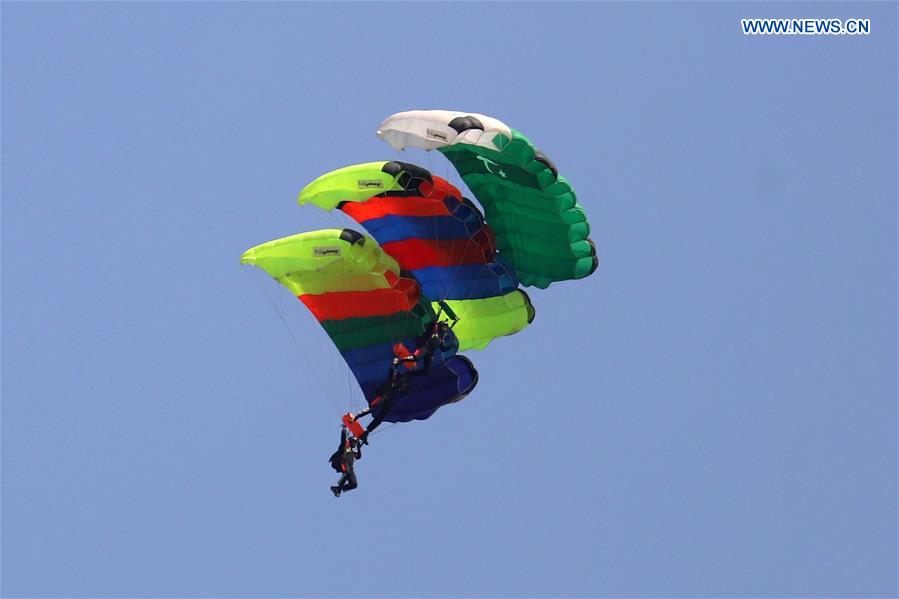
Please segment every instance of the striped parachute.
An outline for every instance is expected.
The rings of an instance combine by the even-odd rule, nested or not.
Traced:
[[[386,380],[395,354],[395,344],[402,343],[408,348],[414,348],[430,328],[436,317],[430,301],[422,294],[418,283],[401,271],[398,262],[385,253],[375,240],[350,229],[330,229],[299,234],[265,243],[247,250],[241,257],[241,263],[255,265],[286,287],[309,309],[328,334],[357,379],[367,402],[375,397]],[[390,423],[425,419],[443,405],[460,400],[472,390],[477,382],[477,373],[469,359],[455,353],[454,349],[435,353],[429,370],[410,377],[410,386],[396,397],[396,406],[384,419]]]
[[[328,211],[340,209],[361,224],[377,240],[384,252],[396,260],[402,270],[412,274],[443,320],[458,318],[454,330],[462,349],[482,349],[495,337],[512,334],[525,328],[534,318],[534,309],[526,293],[518,287],[519,282],[515,269],[497,253],[495,236],[476,206],[448,182],[415,165],[394,161],[381,161],[345,167],[323,175],[305,187],[299,195],[299,204],[311,204]]]
[[[497,249],[517,269],[521,284],[545,288],[554,282],[586,277],[596,270],[598,261],[594,244],[588,237],[590,229],[584,210],[577,202],[574,190],[549,159],[518,131],[493,118],[479,114],[438,110],[418,110],[393,114],[382,123],[376,134],[396,149],[414,147],[427,150],[438,149],[449,159],[485,210],[486,221],[495,232]]]

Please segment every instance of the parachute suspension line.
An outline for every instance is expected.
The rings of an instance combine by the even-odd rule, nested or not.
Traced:
[[[435,171],[433,170],[434,166],[433,153],[429,151],[426,151],[427,167],[428,172],[432,173]]]
[[[355,377],[349,364],[345,364],[336,371],[336,379],[335,389],[340,389],[344,399],[345,410],[355,414],[359,411],[357,408],[357,395],[354,391],[355,383]],[[338,228],[343,229],[348,228],[346,222],[341,222],[340,217],[331,211],[327,211],[332,217]],[[347,288],[346,284],[350,276],[343,267],[340,272],[341,284],[341,288]],[[339,301],[343,304],[343,307],[349,307],[349,300],[342,295],[338,294]],[[343,311],[348,314],[348,309]]]
[[[346,404],[354,414],[357,410],[357,388],[355,378],[352,371],[348,366],[338,363],[338,367],[335,371],[335,389],[340,389]],[[330,210],[324,211],[329,217],[335,228],[342,229],[350,228],[354,230],[357,224],[353,221],[342,211],[335,211]],[[345,272],[341,274],[342,283],[347,280],[348,276]]]
[[[328,216],[334,224],[334,228],[344,229],[347,228],[358,228],[360,225],[341,210],[325,210],[324,213],[328,215]]]
[[[467,252],[477,245],[474,239],[474,236],[470,235],[468,242],[465,247],[465,251],[461,253],[455,266],[460,267],[465,258]],[[444,302],[449,298],[458,279],[453,279],[446,288],[443,297],[438,299]],[[478,276],[483,275],[485,269],[487,268],[488,264],[484,262],[481,266],[478,272]],[[460,202],[465,198],[460,189],[458,188],[462,197],[458,198]],[[437,239],[438,235],[435,224],[435,240]],[[490,226],[484,220],[484,222],[484,227]],[[458,321],[458,318],[454,318],[454,323]],[[450,309],[448,312],[452,312]]]
[[[431,302],[440,302],[442,307],[450,295],[456,282],[455,278],[445,289],[442,297],[428,298]],[[473,237],[470,236],[464,251],[460,255],[457,262],[453,266],[457,267],[461,266],[469,249],[474,242]],[[428,150],[424,152],[427,158],[428,164],[428,172],[435,173],[434,156],[434,151]],[[439,226],[436,221],[432,229],[432,234],[435,247],[439,247],[441,238]],[[451,164],[449,160],[445,159],[440,161],[443,165],[445,181],[451,181],[449,173],[449,168]],[[461,185],[454,185],[460,192],[459,202],[461,203],[465,196],[460,189]],[[479,274],[483,274],[483,270],[487,265],[483,265]],[[437,320],[439,321],[441,315],[437,314]],[[454,324],[459,320],[456,317]]]
[[[311,372],[316,383],[320,388],[331,404],[335,412],[339,417],[340,411],[321,379],[316,368],[314,368],[312,363],[300,344],[287,320],[279,307],[261,283],[253,277],[251,272],[251,277],[254,285],[266,299],[280,319],[297,349],[299,354],[301,355],[306,363],[309,372]]]
[[[338,416],[345,411],[338,384],[341,373],[340,368],[341,359],[330,339],[323,335],[324,331],[312,313],[293,294],[278,294],[280,314],[285,321],[289,318],[288,327],[295,344],[299,346],[308,368],[313,371]]]
[[[359,388],[351,368],[347,365],[339,365],[336,374],[336,378],[339,384],[335,385],[335,389],[340,388],[341,392],[345,399],[345,403],[349,411],[353,413],[360,411],[359,403]],[[359,226],[342,211],[333,211],[326,211],[336,228],[342,229],[351,228],[354,230]],[[341,275],[342,282],[346,282],[348,276],[345,271]],[[346,306],[348,302],[344,299],[339,300]]]
[[[439,300],[438,303],[440,307],[440,312],[446,312],[447,316],[453,321],[453,326],[455,326],[455,323],[458,322],[459,318],[452,308],[446,303],[446,300]]]
[[[323,329],[318,321],[305,306],[300,307],[303,302],[297,302],[295,297],[279,294],[284,312],[292,315],[299,326],[299,337],[305,350],[304,356],[316,356],[313,367],[325,382],[325,391],[336,410],[340,413],[343,403],[340,392],[339,380],[342,375],[341,366],[342,361],[335,352],[336,348],[331,340],[323,334]],[[312,362],[311,357],[308,362]]]
[[[369,435],[372,436],[378,435],[381,433],[389,430],[398,424],[397,422],[390,422],[380,426],[374,431]]]
[[[340,411],[340,406],[334,394],[335,387],[333,382],[334,360],[331,348],[326,346],[327,342],[320,339],[320,333],[317,329],[317,320],[295,296],[287,294],[277,294],[276,311],[284,324],[294,344],[298,348],[307,368],[313,375],[335,412],[339,415]],[[313,360],[312,356],[318,356],[318,360]],[[308,340],[315,340],[312,344]]]
[[[394,161],[400,162],[407,161],[407,157],[405,155],[405,149],[400,149],[396,148],[391,145],[388,145],[393,154]]]
[[[361,391],[351,368],[341,358],[333,363],[330,371],[334,392],[343,397],[338,401],[345,406],[343,412],[350,411],[354,414],[361,409],[359,399]],[[324,212],[335,228],[357,230],[358,224],[342,211],[334,211],[328,210]],[[342,284],[346,282],[350,276],[342,269],[340,276]],[[345,306],[349,304],[348,300],[342,298],[338,300]],[[333,346],[333,342],[328,342],[329,349]]]
[[[492,254],[486,257],[485,261],[481,262],[475,278],[479,279],[491,270],[491,264],[497,263],[505,269],[504,264],[497,261],[498,255],[495,242],[495,235],[490,224],[486,220],[486,212],[484,206],[475,200],[475,195],[461,177],[460,173],[456,171],[454,163],[444,156],[443,167],[445,174],[445,180],[451,182],[459,192],[459,201],[467,200],[479,213],[481,224],[481,234],[486,235],[485,230],[490,229],[494,241],[491,245]],[[441,309],[449,315],[451,320],[450,329],[454,329],[459,322],[467,318],[468,302],[460,302],[458,306],[462,310],[457,314],[445,303],[452,294],[459,279],[454,277],[445,288],[443,296],[440,300]],[[464,251],[460,256],[456,267],[461,266],[469,251],[481,251],[482,247],[475,238],[475,234],[469,234],[469,239]]]

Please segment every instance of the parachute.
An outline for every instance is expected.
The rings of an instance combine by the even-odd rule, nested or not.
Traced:
[[[479,382],[474,364],[457,351],[484,348],[498,337],[513,335],[530,326],[536,312],[523,286],[545,288],[556,282],[584,278],[596,271],[598,260],[586,216],[570,184],[528,138],[496,119],[475,113],[428,110],[397,113],[383,121],[376,134],[395,149],[437,149],[449,159],[480,205],[467,198],[449,182],[407,162],[383,161],[352,165],[322,175],[301,189],[297,202],[331,212],[338,210],[355,220],[368,234],[342,227],[292,235],[255,246],[242,254],[241,263],[256,266],[289,290],[307,307],[338,350],[309,357],[316,375],[324,372],[327,361],[343,358],[371,409],[370,431],[381,421],[398,422],[427,419],[440,407],[466,397]],[[358,436],[362,426],[347,413],[343,423]],[[353,387],[345,367],[339,364],[340,376]],[[451,323],[448,333],[438,321]]]
[[[340,209],[364,227],[377,241],[384,252],[396,260],[402,270],[407,271],[420,283],[423,293],[432,300],[432,308],[443,320],[458,319],[454,329],[461,349],[484,349],[495,337],[513,334],[527,327],[534,318],[534,309],[526,293],[518,288],[519,282],[515,268],[497,254],[495,236],[476,206],[448,182],[415,165],[396,161],[382,161],[349,166],[321,175],[299,193],[298,204],[311,204],[327,211]]]
[[[549,159],[522,134],[496,119],[481,114],[438,110],[417,110],[393,114],[380,125],[376,135],[397,150],[414,147],[426,150],[438,149],[450,160],[464,181],[484,208],[486,220],[495,233],[497,250],[516,268],[521,284],[545,288],[554,282],[586,277],[596,270],[598,263],[595,246],[588,236],[590,229],[584,210],[577,202],[574,190]]]
[[[351,229],[326,229],[281,238],[253,247],[242,254],[241,263],[257,266],[293,293],[312,313],[327,333],[355,376],[368,403],[378,395],[392,365],[397,342],[413,348],[437,318],[430,301],[422,294],[418,282],[401,271],[397,261],[387,255],[374,239]],[[396,406],[384,419],[390,423],[426,419],[440,407],[463,399],[476,386],[478,375],[472,363],[453,348],[448,351],[436,351],[429,370],[409,377],[409,387],[397,396]]]

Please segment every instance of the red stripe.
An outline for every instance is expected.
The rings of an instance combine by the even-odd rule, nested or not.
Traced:
[[[390,215],[419,217],[442,216],[447,216],[451,214],[446,208],[442,199],[415,197],[376,197],[363,202],[348,202],[341,207],[344,212],[359,223],[363,223],[368,220],[380,218]]]
[[[390,215],[405,216],[446,216],[451,215],[444,204],[445,197],[449,195],[461,200],[462,194],[456,187],[440,177],[433,177],[433,184],[422,180],[418,190],[420,195],[407,197],[386,195],[382,197],[373,197],[363,202],[347,202],[340,208],[358,222],[362,223],[368,220]]]
[[[489,243],[489,237],[485,235],[480,239],[430,240],[413,238],[384,244],[381,248],[396,260],[404,270],[411,270],[433,266],[457,266],[467,264],[479,264],[491,262],[494,258],[494,252]]]
[[[433,176],[433,186],[426,181],[421,184],[420,189],[423,195],[442,199],[449,195],[461,200],[463,196],[459,189],[454,186],[446,180],[440,177]]]
[[[330,292],[316,295],[308,294],[300,295],[299,299],[306,305],[319,321],[378,316],[386,316],[411,310],[418,302],[420,293],[418,285],[413,279],[399,278],[393,288],[364,291]]]

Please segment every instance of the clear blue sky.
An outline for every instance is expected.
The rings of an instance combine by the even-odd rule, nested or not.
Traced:
[[[894,596],[897,592],[897,4],[638,3],[634,4],[2,3],[2,595],[11,597],[198,596]],[[413,107],[470,110],[496,116],[531,136],[573,183],[592,222],[603,264],[592,278],[532,293],[538,318],[528,331],[470,355],[482,374],[476,393],[426,422],[394,427],[377,436],[358,469],[361,489],[337,500],[327,491],[334,478],[325,460],[338,439],[335,413],[279,318],[237,260],[244,248],[276,237],[331,225],[334,220],[295,204],[297,190],[322,172],[353,163],[399,156],[374,136],[381,118]],[[740,34],[740,17],[872,18],[871,36],[748,37]],[[406,152],[404,157],[443,174],[451,172],[440,155]]]

